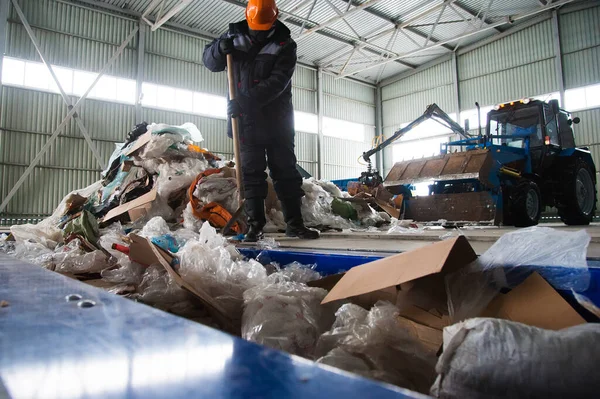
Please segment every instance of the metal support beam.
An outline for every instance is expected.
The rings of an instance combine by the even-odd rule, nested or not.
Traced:
[[[383,121],[382,98],[382,90],[380,85],[378,85],[376,91],[375,106],[376,118],[376,129],[375,136],[383,136]],[[377,168],[380,174],[384,173],[384,151],[379,151],[376,156],[376,162]]]
[[[136,124],[143,122],[142,97],[142,86],[145,76],[145,41],[146,35],[148,28],[146,24],[141,20],[139,23],[138,39],[137,60],[136,95],[136,111],[135,118]]]
[[[459,2],[455,2],[452,6],[461,10],[472,17],[481,21],[482,23],[487,24],[491,24],[491,21],[487,19],[487,15],[489,12],[489,7],[490,9],[492,2],[493,4],[493,0],[488,3],[488,7],[484,14],[480,17],[478,13],[473,12],[472,10],[465,6],[460,4]],[[500,33],[502,33],[504,30],[498,27],[496,27],[493,29]]]
[[[377,62],[359,69],[346,73],[340,75],[339,78],[350,76],[379,66],[403,58],[410,57],[428,50],[439,47],[444,44],[456,41],[494,28],[507,23],[507,21],[499,21],[495,23],[457,36],[413,51],[410,51],[383,61]],[[510,17],[510,21],[515,21],[567,4],[572,2],[575,0],[560,0],[558,1],[547,5],[521,14]]]
[[[460,125],[460,101],[459,82],[458,61],[458,57],[455,51],[452,55],[452,65],[453,87],[453,91],[455,106],[456,120]]]
[[[375,5],[383,0],[369,0],[350,10],[330,19],[305,31],[302,35],[301,35],[296,39],[300,39],[308,36],[320,30],[338,22],[353,14],[362,10],[366,8]]]
[[[6,40],[6,32],[8,24],[7,22],[9,13],[10,0],[0,0],[0,76],[1,76],[3,65],[3,60],[5,52]],[[2,83],[0,78],[0,100],[2,96]]]
[[[4,211],[10,201],[25,181],[55,140],[78,110],[100,79],[113,64],[116,59],[122,54],[126,47],[136,35],[139,28],[135,27],[132,31],[112,56],[104,66],[96,78],[83,95],[72,107],[63,120],[48,139],[41,149],[4,199],[0,206],[0,212]]]
[[[19,17],[26,31],[43,63],[48,70],[53,80],[57,86],[65,104],[66,104],[69,110],[72,107],[71,98],[67,95],[47,58],[42,50],[34,31],[29,24],[22,10],[18,4],[17,0],[12,0],[13,6]],[[105,163],[93,142],[86,128],[78,114],[74,114],[74,119],[81,133],[93,154],[99,166],[104,170],[106,166]]]
[[[186,7],[193,1],[191,0],[181,0],[181,2],[175,6],[165,15],[157,21],[151,26],[151,30],[154,32],[155,31],[168,21],[175,15],[181,11]]]
[[[317,72],[317,111],[318,125],[317,148],[318,170],[318,179],[324,179],[324,149],[323,144],[324,139],[323,128],[323,109],[324,105],[323,100],[323,71],[320,67]]]
[[[558,17],[558,13],[555,9],[552,13],[552,24],[553,38],[555,57],[555,65],[556,77],[558,85],[560,96],[560,101],[561,107],[565,107],[565,86],[563,68],[562,56],[559,24]]]

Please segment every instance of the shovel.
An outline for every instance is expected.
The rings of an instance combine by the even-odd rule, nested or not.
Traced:
[[[234,150],[235,166],[237,184],[239,192],[239,207],[228,222],[222,229],[221,234],[225,235],[239,218],[243,212],[244,208],[243,186],[240,149],[239,126],[237,117],[232,116],[231,121],[233,141]],[[230,100],[235,100],[236,88],[233,69],[233,58],[232,54],[227,54],[227,69],[229,93]]]

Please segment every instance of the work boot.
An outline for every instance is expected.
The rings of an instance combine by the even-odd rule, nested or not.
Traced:
[[[260,198],[251,198],[245,200],[245,210],[248,216],[248,230],[242,242],[256,242],[263,238],[263,229],[266,223],[264,199]]]
[[[296,199],[289,199],[281,201],[283,214],[284,214],[284,219],[286,223],[286,236],[291,237],[297,237],[303,239],[318,239],[320,235],[319,231],[305,227],[301,211],[301,198]]]

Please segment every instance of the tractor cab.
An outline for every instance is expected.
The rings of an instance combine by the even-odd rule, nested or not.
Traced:
[[[545,169],[554,163],[555,158],[560,154],[561,150],[574,147],[574,138],[572,124],[579,122],[579,118],[572,119],[569,113],[559,108],[557,99],[547,102],[525,99],[497,105],[494,110],[489,112],[486,130],[486,141],[492,145],[505,146],[524,149],[529,154],[531,163],[531,172],[542,175]]]

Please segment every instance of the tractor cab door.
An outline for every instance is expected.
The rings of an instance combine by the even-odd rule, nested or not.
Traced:
[[[569,121],[569,114],[562,110],[557,114],[558,123],[558,127],[561,147],[564,149],[573,148],[575,147],[574,134],[571,123]]]
[[[543,171],[552,166],[561,150],[561,145],[558,126],[558,116],[554,111],[550,104],[544,104],[543,107],[544,118],[543,127],[544,141],[541,158],[539,163],[540,167],[539,174],[543,176]]]

